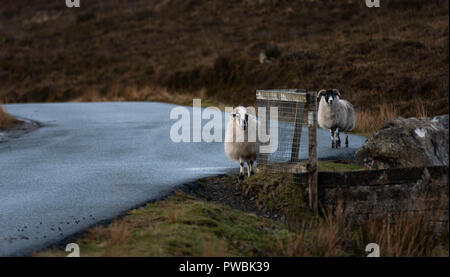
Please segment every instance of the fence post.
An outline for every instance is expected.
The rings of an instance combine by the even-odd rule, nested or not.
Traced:
[[[308,92],[307,96],[308,124],[308,136],[309,148],[308,154],[309,158],[308,167],[308,173],[309,195],[309,205],[315,214],[318,212],[318,172],[317,149],[317,92]]]

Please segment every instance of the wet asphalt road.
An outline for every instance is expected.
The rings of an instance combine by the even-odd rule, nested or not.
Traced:
[[[199,178],[224,173],[239,166],[225,156],[222,143],[174,143],[170,138],[170,129],[175,120],[170,120],[169,113],[175,105],[146,102],[123,102],[119,103],[77,103],[21,104],[4,105],[5,109],[14,116],[39,122],[43,127],[19,137],[0,142],[0,256],[21,256],[48,246],[100,221],[109,219],[133,207],[166,195],[181,185]],[[331,149],[329,134],[326,130],[318,130],[318,157],[324,159],[350,159],[366,138],[350,136],[351,148]]]

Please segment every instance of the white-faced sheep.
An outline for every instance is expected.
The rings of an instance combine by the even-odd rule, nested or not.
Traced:
[[[252,136],[249,136],[249,129],[253,132],[256,128],[258,122],[256,116],[251,112],[253,110],[240,106],[233,110],[231,117],[227,125],[224,147],[226,155],[231,159],[239,162],[240,166],[240,174],[239,178],[241,181],[244,177],[244,162],[247,164],[248,177],[254,173],[254,163],[256,159],[257,149],[258,146],[256,140],[252,143]]]
[[[352,104],[347,101],[340,98],[340,92],[336,89],[330,89],[326,90],[320,90],[318,94],[319,103],[318,116],[319,127],[330,130],[331,136],[332,148],[337,148],[341,146],[340,136],[340,132],[347,132],[353,130],[355,125],[355,112]],[[348,135],[346,135],[346,140],[345,142],[347,148],[348,146]],[[335,134],[337,139],[335,142]]]

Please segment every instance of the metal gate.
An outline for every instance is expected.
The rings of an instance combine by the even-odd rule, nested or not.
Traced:
[[[317,141],[316,137],[317,127],[317,92],[295,89],[275,89],[271,90],[257,90],[256,95],[256,104],[258,112],[265,111],[265,115],[258,114],[259,122],[269,130],[271,124],[278,124],[277,132],[278,140],[276,150],[270,153],[263,153],[259,152],[257,156],[257,164],[260,171],[271,173],[292,173],[294,178],[299,178],[301,173],[308,172],[309,207],[316,213],[318,209],[317,180],[318,173],[317,154]],[[270,108],[274,108],[278,109],[276,118],[270,118]]]

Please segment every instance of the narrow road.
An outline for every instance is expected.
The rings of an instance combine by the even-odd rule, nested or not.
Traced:
[[[77,103],[21,104],[4,105],[5,109],[14,116],[39,122],[42,127],[30,133],[0,143],[0,256],[21,256],[50,245],[102,220],[106,220],[147,201],[160,198],[184,183],[203,177],[224,173],[239,166],[225,156],[222,143],[173,143],[170,138],[170,129],[175,120],[170,120],[169,113],[175,105],[146,102],[124,102],[120,103]],[[319,158],[351,158],[355,152],[365,141],[364,137],[350,136],[351,148],[330,149],[329,132],[319,129],[318,136],[319,145],[318,152]]]

